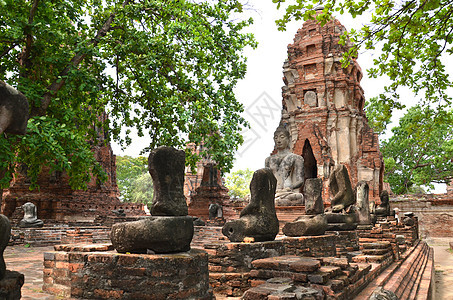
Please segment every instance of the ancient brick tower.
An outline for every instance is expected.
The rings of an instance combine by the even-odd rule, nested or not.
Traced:
[[[10,184],[10,188],[4,190],[1,210],[3,214],[11,218],[16,208],[27,202],[32,202],[37,206],[38,218],[47,220],[66,221],[92,221],[95,217],[100,216],[113,215],[112,210],[124,209],[127,215],[137,215],[144,214],[142,204],[130,203],[122,203],[119,199],[119,192],[116,180],[116,157],[113,153],[110,144],[103,144],[104,138],[104,134],[103,129],[98,129],[98,140],[92,148],[95,158],[100,164],[108,176],[107,181],[101,184],[97,183],[94,177],[90,182],[86,191],[82,190],[72,190],[68,183],[69,179],[67,174],[63,172],[57,172],[49,173],[49,168],[44,167],[38,179],[38,183],[40,189],[29,190],[30,184],[29,180],[26,175],[26,170],[23,166],[15,176]]]
[[[228,194],[228,190],[224,185],[220,171],[217,169],[215,161],[209,158],[205,158],[198,162],[197,161],[196,172],[192,173],[190,167],[186,167],[184,187],[184,192],[189,211],[189,215],[198,217],[207,222],[209,218],[209,208],[210,204],[219,204],[222,208],[223,217],[228,219],[237,217],[237,214],[232,207],[232,202]],[[188,144],[188,148],[195,151],[199,154],[202,146],[196,147],[195,144]]]
[[[384,165],[379,149],[378,137],[369,126],[363,109],[364,103],[364,92],[360,85],[362,75],[361,68],[355,60],[346,68],[342,68],[340,60],[347,47],[338,44],[341,35],[345,30],[338,20],[332,20],[322,27],[315,20],[308,20],[294,37],[294,43],[288,46],[288,58],[283,65],[284,81],[285,85],[282,89],[283,100],[282,121],[287,127],[291,134],[291,148],[294,153],[304,156],[305,162],[305,178],[319,177],[324,179],[324,199],[328,199],[327,179],[334,164],[340,163],[346,165],[349,171],[353,187],[361,180],[367,181],[370,188],[370,200],[378,200],[379,193],[382,189]]]

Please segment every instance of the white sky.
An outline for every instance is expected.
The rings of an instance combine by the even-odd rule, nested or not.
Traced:
[[[254,19],[254,24],[248,28],[248,32],[252,32],[259,43],[257,49],[246,49],[244,54],[248,59],[247,63],[248,67],[246,76],[238,85],[236,91],[237,98],[245,107],[244,117],[250,122],[252,129],[244,133],[245,143],[239,148],[232,171],[247,168],[254,170],[264,167],[264,161],[273,149],[273,133],[280,120],[282,103],[281,90],[283,83],[282,67],[287,55],[287,45],[293,43],[293,39],[298,29],[302,27],[303,21],[289,23],[285,32],[278,31],[274,21],[283,15],[283,9],[277,10],[275,4],[270,0],[250,0],[249,2],[257,11],[252,10],[245,12]],[[366,99],[376,96],[382,91],[387,82],[383,79],[369,79],[366,70],[372,66],[373,53],[361,53],[358,58],[358,62],[364,74],[361,85],[365,92]],[[149,143],[149,139],[135,137],[131,145],[123,151],[117,144],[112,143],[112,147],[115,154],[122,155],[138,156],[141,149]],[[357,29],[360,28],[361,22],[345,15],[341,15],[336,18],[349,30],[353,27]],[[400,99],[408,99],[409,103],[415,104],[415,100],[408,94]],[[436,188],[435,193],[445,193],[445,185]],[[263,103],[267,103],[268,110],[263,109]],[[401,114],[399,114],[393,119],[397,120]]]

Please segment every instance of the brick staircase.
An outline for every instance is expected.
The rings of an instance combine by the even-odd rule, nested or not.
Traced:
[[[399,300],[422,300],[431,299],[432,293],[432,281],[434,277],[434,270],[433,249],[428,246],[424,241],[417,241],[414,246],[409,249],[403,256],[401,260],[393,264],[383,272],[360,293],[355,299],[358,300],[368,300],[373,293],[378,293],[382,289],[389,291],[398,297]]]
[[[393,256],[392,245],[389,241],[376,241],[372,242],[361,243],[360,246],[362,250],[362,254],[356,256],[351,259],[355,262],[366,262],[371,263],[375,262],[380,263]]]
[[[250,271],[251,282],[254,287],[248,290],[244,295],[243,299],[298,299],[295,292],[289,292],[302,286],[310,288],[307,292],[311,294],[315,290],[319,292],[318,297],[323,300],[323,294],[329,299],[345,300],[355,293],[365,282],[365,276],[371,271],[372,265],[365,263],[349,263],[346,258],[322,257],[313,258],[293,256],[280,256],[256,260],[252,262],[254,269]],[[285,278],[290,279],[290,283],[286,281],[278,284],[274,281],[277,278]],[[316,297],[306,299],[319,299]],[[285,290],[285,296],[281,293]]]
[[[422,289],[425,293],[429,292],[430,280],[433,269],[433,249],[428,246],[425,242],[420,241],[413,251],[400,266],[384,285],[384,289],[393,292],[400,300],[423,299],[427,299],[423,296]]]

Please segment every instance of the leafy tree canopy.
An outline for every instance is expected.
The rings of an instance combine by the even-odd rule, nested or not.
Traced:
[[[273,0],[279,8],[283,2],[288,2],[284,16],[276,22],[280,30],[284,30],[287,23],[293,20],[306,20],[315,18],[322,23],[327,22],[335,14],[342,14],[347,13],[354,17],[362,16],[368,23],[359,30],[352,30],[343,36],[342,43],[346,43],[348,38],[354,43],[349,52],[344,55],[344,64],[348,63],[350,57],[355,57],[361,47],[370,50],[380,50],[380,56],[374,60],[374,67],[368,70],[370,76],[374,78],[386,75],[392,82],[379,97],[374,100],[384,114],[381,118],[381,125],[388,123],[394,109],[400,109],[404,107],[399,98],[398,87],[403,86],[407,87],[415,93],[421,99],[419,104],[423,107],[430,106],[438,111],[446,110],[451,104],[451,98],[448,94],[448,88],[452,88],[452,82],[445,66],[445,58],[453,52],[452,42],[453,38],[453,4],[447,0],[431,1],[425,0],[421,1],[405,0],[401,1],[375,0],[356,1],[316,0],[303,1],[297,0]],[[321,14],[315,14],[315,8],[323,7]],[[437,115],[434,115],[434,122],[438,122]]]
[[[133,202],[133,194],[134,182],[141,176],[148,173],[148,165],[147,158],[143,156],[136,157],[136,158],[128,156],[116,156],[116,171],[117,183],[120,193],[120,197],[123,201],[128,202]]]
[[[104,135],[107,141],[111,136],[126,146],[130,144],[129,128],[136,128],[140,137],[148,133],[152,143],[144,151],[160,145],[167,145],[184,148],[189,141],[199,144],[203,141],[205,150],[200,156],[208,154],[226,170],[232,167],[233,152],[242,141],[240,130],[247,124],[240,114],[244,107],[235,99],[233,89],[238,81],[245,76],[246,66],[242,51],[247,46],[255,47],[253,36],[242,32],[252,21],[248,20],[231,21],[243,10],[238,0],[206,1],[172,0],[166,1],[132,0],[112,1],[90,0],[31,0],[0,0],[0,78],[26,95],[32,107],[27,136],[21,137],[6,136],[0,138],[0,167],[7,171],[1,182],[3,187],[7,186],[13,166],[19,162],[35,167],[30,175],[37,175],[42,165],[47,165],[54,169],[64,169],[74,176],[70,184],[75,188],[83,188],[90,173],[102,177],[102,170],[96,165],[91,153],[92,145],[85,141]],[[197,158],[188,152],[188,161],[193,165]],[[122,138],[120,134],[125,127],[126,136]],[[107,112],[108,118],[98,117]]]
[[[250,193],[249,188],[252,177],[254,172],[247,168],[247,169],[243,170],[239,170],[231,173],[227,176],[225,181],[225,185],[229,190],[229,196],[237,198],[243,198]]]
[[[393,136],[387,140],[382,142],[381,150],[383,154],[385,163],[385,179],[389,182],[393,192],[397,194],[402,194],[409,193],[415,186],[426,185],[432,187],[432,183],[449,183],[453,178],[453,110],[445,112],[437,118],[443,121],[438,123],[432,122],[433,115],[437,112],[432,109],[416,106],[409,109],[406,115],[400,118],[399,126],[392,128]]]
[[[151,209],[152,202],[154,189],[153,188],[153,183],[151,177],[149,173],[144,173],[139,176],[132,182],[131,197],[131,202],[142,203],[148,206],[148,209]]]

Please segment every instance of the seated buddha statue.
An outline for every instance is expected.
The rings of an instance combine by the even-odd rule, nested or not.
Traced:
[[[280,206],[287,206],[304,205],[304,198],[302,193],[300,192],[304,183],[304,160],[302,156],[292,153],[289,148],[290,134],[286,128],[281,125],[275,130],[274,138],[276,153],[266,158],[265,163],[265,167],[270,168],[277,180],[277,185],[275,197],[275,205]]]

